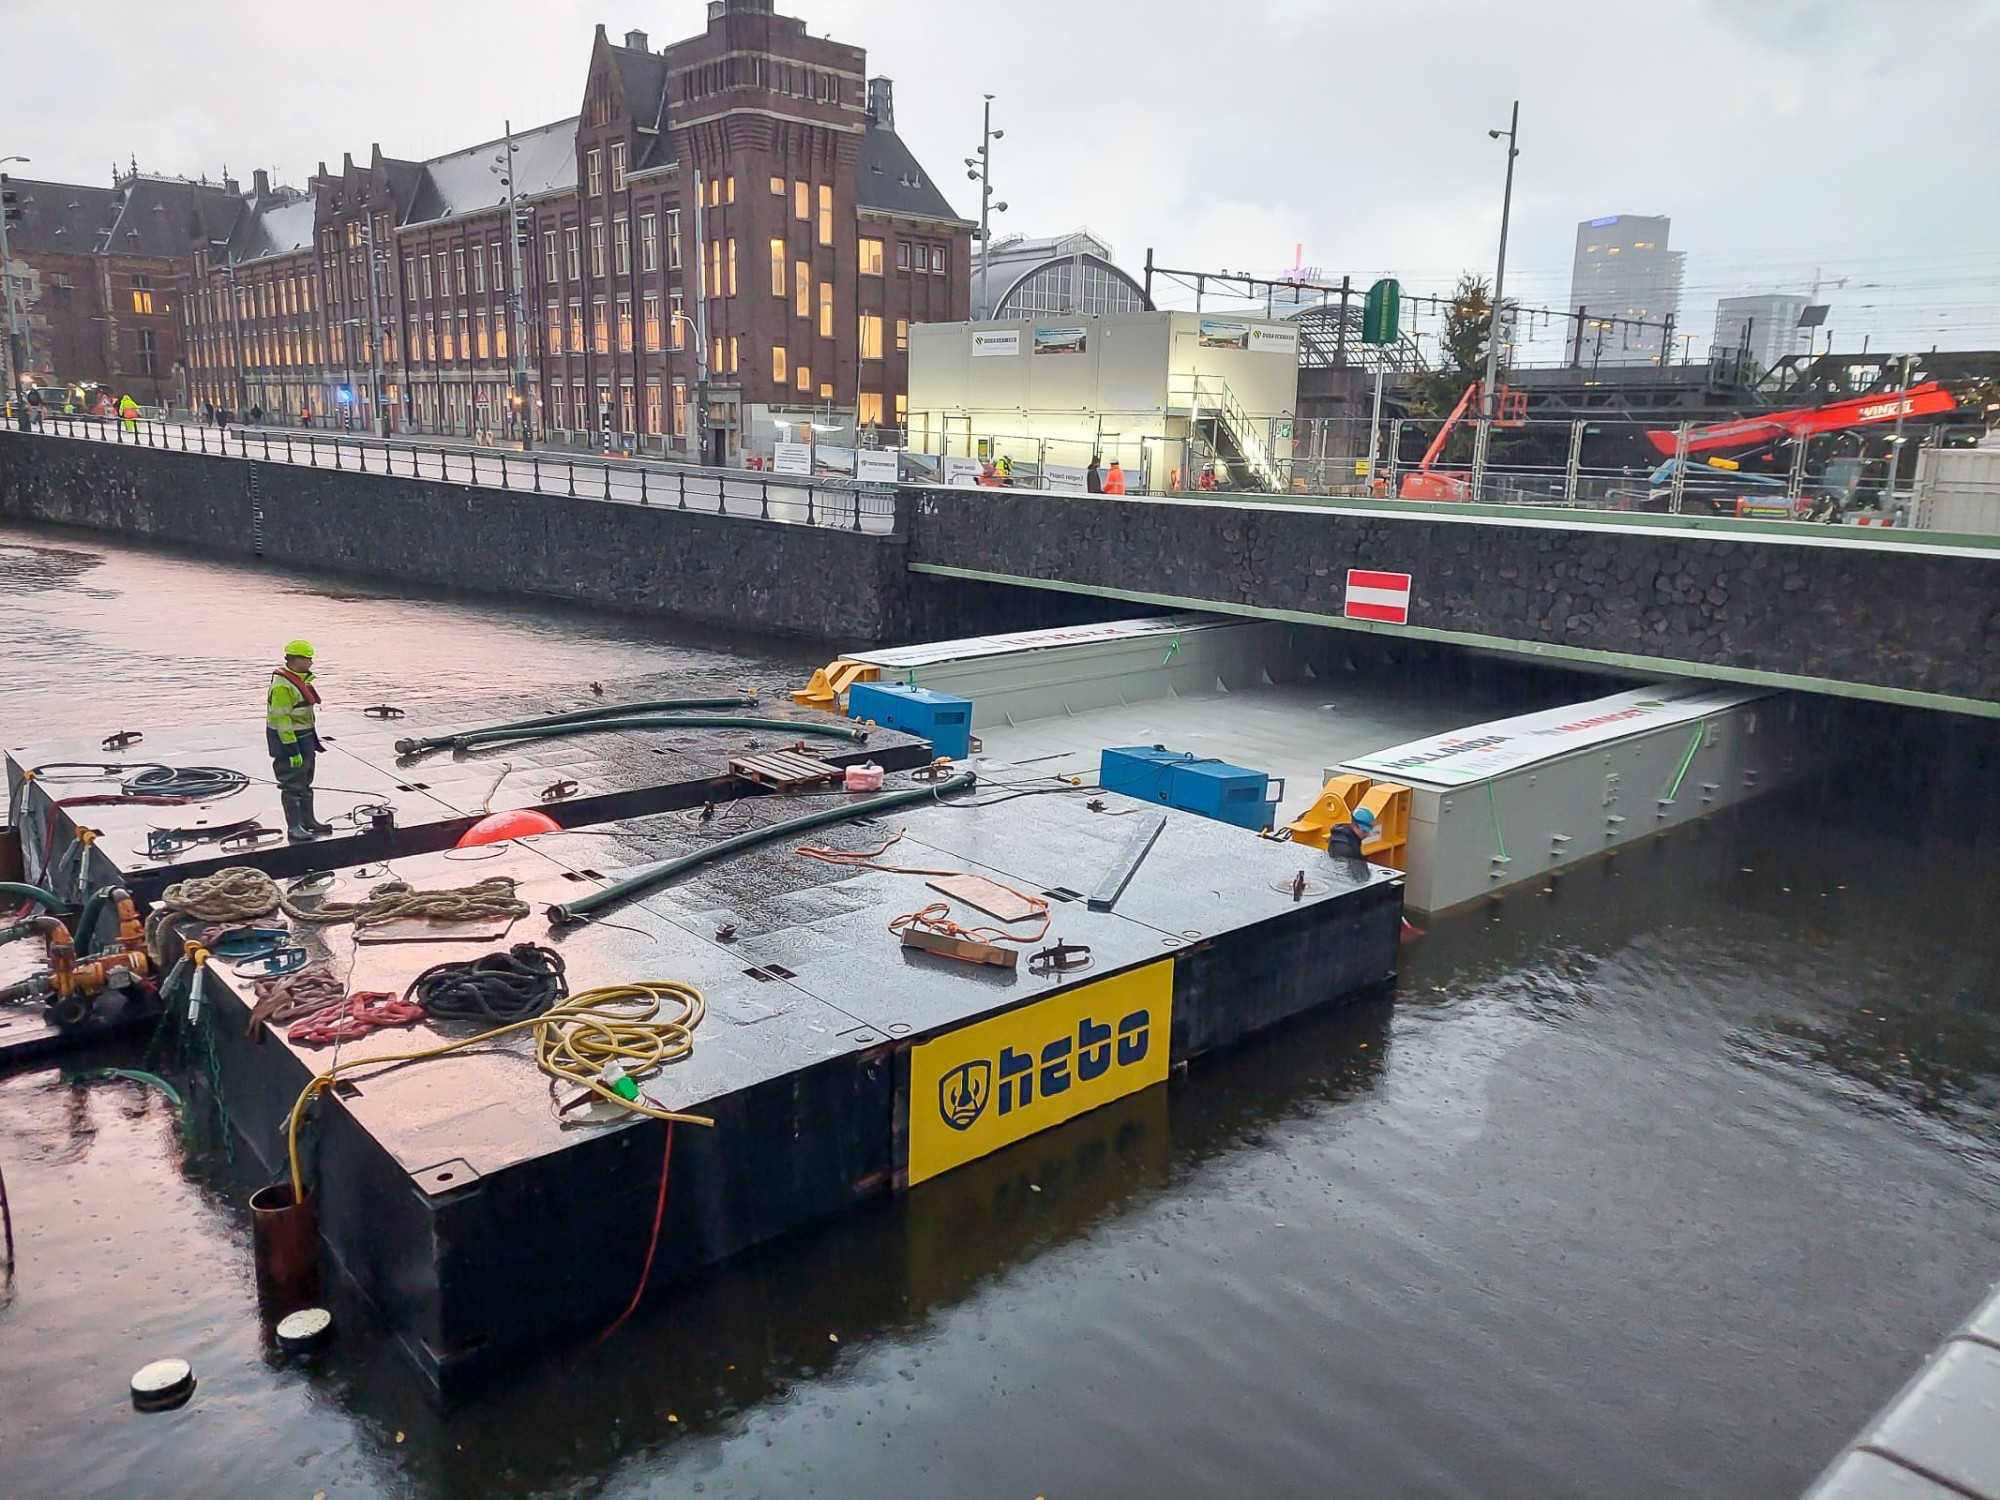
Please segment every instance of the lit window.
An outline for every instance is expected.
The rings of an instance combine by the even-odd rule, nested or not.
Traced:
[[[737,240],[732,236],[727,242],[727,295],[736,296],[738,289]]]
[[[858,241],[859,250],[860,274],[876,276],[884,275],[884,242],[879,239],[864,238]]]
[[[739,372],[739,357],[740,347],[738,337],[732,336],[729,341],[729,373],[733,375]]]
[[[134,313],[150,314],[154,311],[152,291],[144,289],[135,289],[132,293],[133,307]]]
[[[718,335],[712,341],[710,370],[720,374],[723,370],[723,341]]]
[[[796,372],[796,388],[801,391],[811,391],[811,379],[809,366],[800,365]]]
[[[883,419],[883,402],[881,393],[871,392],[863,392],[859,394],[857,415],[860,423],[864,425],[880,425]]]
[[[595,353],[610,353],[609,330],[606,311],[606,299],[600,296],[592,299],[592,322]]]
[[[645,417],[647,434],[655,436],[662,434],[664,414],[662,400],[662,386],[656,381],[648,381],[646,388],[646,402]]]
[[[783,238],[773,238],[770,242],[770,269],[772,294],[781,298],[787,294],[786,243]]]
[[[810,263],[802,260],[795,264],[796,306],[796,316],[803,318],[810,318],[812,310]]]
[[[562,327],[561,306],[557,301],[551,301],[546,304],[547,322],[547,341],[548,353],[561,354],[564,347]]]
[[[720,241],[709,241],[708,255],[707,278],[709,283],[708,296],[719,298],[722,294],[722,246]]]
[[[794,218],[800,221],[810,221],[811,215],[810,185],[803,181],[795,181],[793,185],[793,204]]]
[[[829,246],[834,243],[833,230],[833,195],[831,185],[821,185],[818,190],[819,210],[818,237],[820,245]]]
[[[633,345],[633,311],[630,297],[619,297],[617,305],[618,333],[618,347],[620,352],[630,353]]]
[[[907,319],[899,318],[896,323],[896,348],[900,351],[906,351],[909,346],[909,323]]]
[[[908,411],[908,398],[906,394],[898,394],[895,398],[895,408],[896,422],[899,427],[907,425]]]
[[[568,305],[569,320],[569,346],[572,353],[580,354],[585,350],[583,316],[581,299],[571,299]]]
[[[642,310],[645,347],[649,352],[661,349],[660,299],[657,293],[649,292],[642,297]]]
[[[878,314],[862,314],[859,319],[859,358],[866,360],[880,360],[883,356],[883,318]]]
[[[669,302],[669,312],[671,327],[670,336],[672,348],[679,350],[685,348],[685,333],[687,322],[684,313],[684,302],[682,293],[672,293]]]
[[[786,186],[784,177],[772,176],[770,180],[770,189],[773,196],[783,197],[786,191]]]
[[[477,357],[481,360],[487,360],[490,356],[488,313],[482,309],[476,315],[474,324],[475,328]]]
[[[781,386],[788,378],[787,366],[788,356],[786,348],[774,345],[772,352],[772,379]]]
[[[725,178],[723,198],[726,203],[733,204],[736,200],[736,183],[733,174]]]
[[[829,383],[822,383],[819,388],[819,395],[822,400],[829,401],[833,398],[833,386]]]

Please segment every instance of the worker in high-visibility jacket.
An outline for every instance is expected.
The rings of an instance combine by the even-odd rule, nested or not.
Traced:
[[[286,645],[284,664],[273,672],[267,696],[267,743],[285,814],[287,836],[293,841],[306,841],[333,833],[332,826],[315,818],[313,783],[317,756],[323,747],[316,732],[316,709],[322,697],[314,685],[314,649],[308,641],[295,640]]]
[[[125,429],[128,433],[136,435],[141,411],[139,404],[128,394],[121,396],[118,405],[118,413]]]

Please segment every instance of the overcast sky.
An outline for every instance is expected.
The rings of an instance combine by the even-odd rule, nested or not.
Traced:
[[[896,79],[899,129],[963,214],[977,199],[959,164],[977,143],[982,92],[996,93],[996,187],[1011,206],[995,233],[1094,229],[1136,274],[1150,245],[1162,264],[1275,272],[1303,258],[1334,278],[1397,274],[1410,291],[1445,291],[1462,269],[1491,270],[1499,223],[1504,148],[1486,137],[1518,96],[1523,116],[1508,291],[1530,305],[1564,306],[1577,221],[1611,213],[1667,213],[1688,260],[1682,323],[1707,341],[1717,295],[1810,287],[1817,268],[1839,347],[2000,347],[2000,0],[1038,0],[780,0],[813,29],[868,48],[870,70]],[[0,0],[5,85],[0,90],[0,152],[33,156],[23,175],[98,182],[135,154],[143,171],[243,178],[261,164],[293,183],[346,150],[421,158],[577,111],[593,24],[648,30],[655,48],[701,27],[704,0],[342,0],[328,8],[228,4],[123,8]]]

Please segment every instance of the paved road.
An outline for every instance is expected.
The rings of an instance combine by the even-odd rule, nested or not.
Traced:
[[[338,434],[237,427],[224,429],[183,422],[141,421],[134,431],[108,419],[46,418],[42,434],[311,467],[326,467],[626,504],[685,509],[891,535],[895,528],[895,494],[881,488],[814,484],[763,474],[629,460],[355,438]]]

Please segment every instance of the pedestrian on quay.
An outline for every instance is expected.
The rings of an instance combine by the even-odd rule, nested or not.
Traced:
[[[1094,453],[1090,458],[1086,478],[1086,489],[1088,493],[1099,494],[1104,493],[1105,476],[1100,455]]]
[[[299,422],[302,427],[310,428],[312,424],[312,413],[309,405],[302,404],[299,414]]]
[[[141,411],[138,404],[128,393],[121,396],[118,403],[118,413],[126,432],[136,436],[138,429],[138,419]]]
[[[204,425],[215,425],[216,419],[216,407],[212,401],[204,404],[202,418]]]
[[[322,699],[314,684],[314,648],[302,638],[286,644],[283,665],[273,672],[267,695],[267,743],[284,811],[288,839],[299,843],[332,834],[332,826],[315,818],[313,785],[317,755],[324,749],[316,732],[316,709]]]
[[[1126,479],[1120,463],[1114,459],[1104,479],[1103,494],[1124,496],[1127,492]]]
[[[252,425],[261,425],[264,415],[260,404],[253,404],[249,411],[249,417]]]

